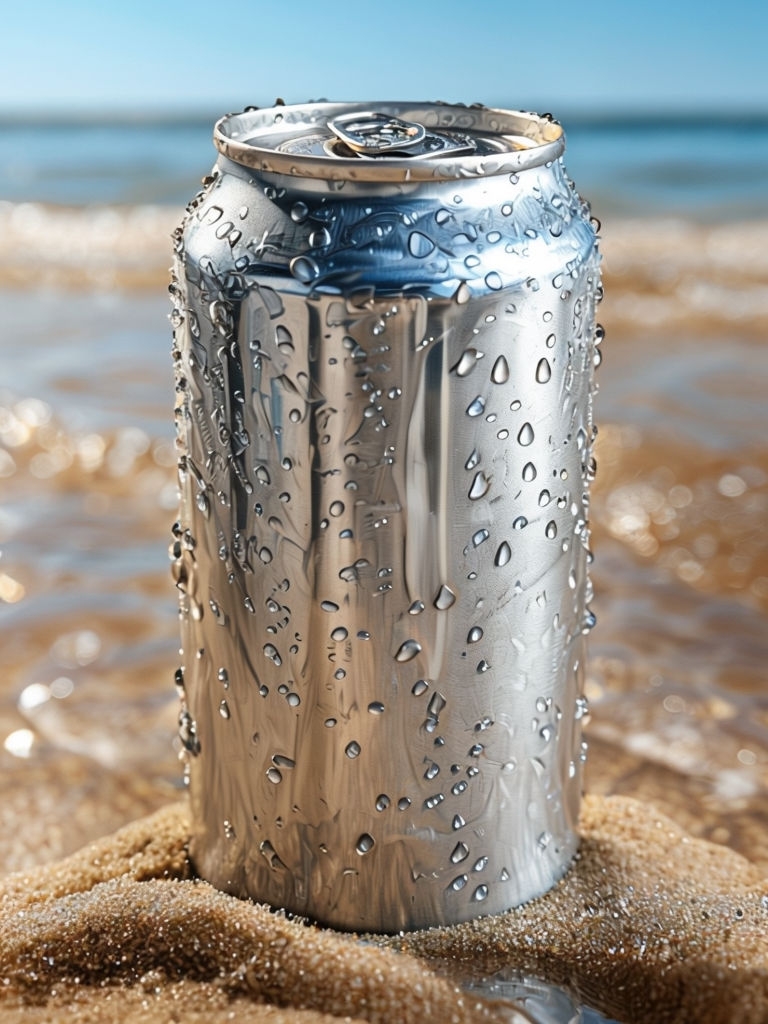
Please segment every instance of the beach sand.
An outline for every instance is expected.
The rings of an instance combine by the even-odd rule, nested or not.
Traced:
[[[0,943],[2,1021],[211,1021],[319,1022],[339,1019],[407,1023],[526,1020],[507,1009],[458,990],[456,982],[514,968],[568,987],[576,997],[627,1024],[760,1024],[768,1019],[768,880],[761,870],[731,850],[693,838],[649,806],[630,799],[588,797],[582,806],[582,849],[570,872],[550,893],[519,909],[463,925],[389,937],[359,938],[316,927],[221,893],[195,879],[185,853],[190,824],[185,803],[172,805],[88,846],[63,861],[7,877],[0,887],[3,925]]]

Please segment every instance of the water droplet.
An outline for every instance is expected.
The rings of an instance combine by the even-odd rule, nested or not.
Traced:
[[[541,358],[536,369],[535,378],[538,383],[547,383],[551,378],[551,367],[549,361],[545,358]]]
[[[508,363],[504,356],[500,355],[495,362],[491,374],[491,380],[497,384],[502,384],[507,382],[510,375],[510,371]]]
[[[442,693],[436,691],[431,698],[428,705],[428,712],[433,718],[437,719],[447,703],[445,698]]]
[[[508,542],[505,539],[501,544],[497,550],[495,557],[494,562],[497,567],[503,567],[511,560],[512,554],[511,548]]]
[[[411,799],[407,797],[403,797],[398,800],[398,810],[403,811],[410,807],[411,803]]]
[[[345,748],[345,753],[348,758],[353,759],[358,757],[361,752],[361,745],[356,741],[350,741]]]
[[[460,377],[465,377],[473,370],[477,362],[483,356],[476,349],[470,347],[463,352],[457,364],[451,369]]]
[[[424,773],[424,778],[429,781],[433,779],[438,775],[440,770],[438,765],[433,761],[427,768]]]
[[[476,417],[482,414],[485,410],[485,399],[481,396],[477,396],[466,409],[466,414],[470,417]]]
[[[466,885],[468,881],[468,875],[464,874],[458,876],[449,884],[448,889],[455,892],[462,890]]]
[[[299,201],[292,206],[290,214],[292,220],[296,223],[301,223],[306,219],[309,214],[309,209],[306,203]]]
[[[327,728],[331,728],[336,727],[337,721],[334,717],[330,717],[324,720],[324,726]]]
[[[528,482],[535,480],[537,473],[536,468],[532,462],[527,462],[523,468],[522,475],[523,481]]]
[[[282,665],[282,660],[278,651],[274,645],[269,643],[263,646],[263,654],[277,666]]]
[[[355,849],[357,853],[362,856],[368,853],[372,849],[375,844],[374,838],[369,833],[364,833],[358,838]]]
[[[442,611],[450,608],[456,602],[456,595],[451,588],[444,584],[442,584],[433,602],[435,608]]]
[[[468,784],[466,780],[460,780],[455,783],[451,789],[451,793],[456,796],[460,795],[465,792],[468,787]]]
[[[476,448],[475,448],[467,459],[464,465],[465,470],[471,470],[475,468],[478,464],[480,460],[480,456]]]
[[[483,528],[475,532],[472,537],[472,541],[474,548],[478,547],[489,538],[490,534],[488,529]]]
[[[219,707],[219,712],[222,718],[226,720],[230,719],[231,715],[230,709],[228,705],[226,700],[221,700]]]
[[[337,500],[332,502],[329,509],[331,516],[337,517],[341,515],[344,511],[345,507],[342,501]]]
[[[470,629],[467,636],[467,643],[472,644],[478,642],[482,639],[483,635],[483,630],[480,626],[475,626]]]
[[[476,860],[472,867],[472,872],[479,872],[484,870],[487,866],[489,862],[489,856],[482,856]]]
[[[463,260],[468,269],[473,269],[479,265],[481,261],[479,257],[474,254],[470,254]]]
[[[425,606],[423,602],[419,600],[415,600],[410,606],[408,610],[410,615],[415,615],[419,614],[424,611]]]
[[[379,701],[375,701],[368,704],[368,712],[374,715],[378,715],[382,714],[385,710],[385,705]]]
[[[463,842],[458,842],[454,848],[450,856],[450,859],[453,864],[457,864],[466,859],[469,854],[469,847]]]
[[[416,640],[411,638],[403,642],[398,649],[395,655],[395,660],[399,662],[407,662],[413,659],[421,652],[422,648],[421,644]]]
[[[320,274],[320,269],[317,263],[312,258],[305,255],[301,255],[293,258],[290,263],[290,271],[296,279],[303,283],[308,284],[315,280]]]
[[[265,773],[268,780],[272,783],[276,785],[282,781],[282,774],[275,766],[270,766]]]
[[[491,665],[486,659],[482,659],[478,664],[475,671],[479,674],[483,674],[487,672],[491,669]]]
[[[324,226],[311,232],[309,239],[309,245],[313,248],[323,248],[328,246],[331,242],[331,236],[328,230]]]
[[[466,825],[466,821],[461,814],[455,814],[452,820],[452,829],[455,831],[460,829]]]
[[[481,902],[485,900],[489,893],[488,885],[482,884],[475,889],[472,895],[472,900],[475,902]]]
[[[409,235],[408,242],[408,248],[411,255],[415,258],[423,258],[429,255],[435,248],[435,243],[426,235],[418,231],[414,231]]]
[[[334,629],[330,634],[332,639],[336,642],[341,642],[348,638],[348,631],[344,626],[339,626]]]
[[[512,525],[513,529],[518,530],[518,531],[524,529],[528,524],[528,519],[524,516],[519,516],[514,519]]]
[[[545,530],[545,536],[550,539],[553,539],[557,537],[558,529],[557,531],[557,526],[556,521],[552,520],[547,523]]]
[[[424,694],[427,690],[429,685],[427,681],[423,679],[418,679],[414,684],[411,691],[414,696],[418,697]]]
[[[517,762],[514,758],[502,764],[502,772],[505,774],[512,774],[517,768]]]
[[[525,447],[529,446],[534,440],[534,431],[530,422],[524,423],[519,432],[517,438],[518,443],[522,446]]]
[[[551,349],[555,346],[556,340],[556,335],[552,332],[547,338],[545,343],[547,347]]]
[[[490,479],[486,477],[482,471],[478,471],[474,478],[468,493],[469,500],[477,500],[481,498],[487,493],[490,488]]]
[[[488,288],[492,290],[498,290],[502,289],[503,285],[502,279],[498,273],[494,271],[492,271],[486,275],[485,282]]]
[[[326,612],[330,613],[339,612],[339,604],[329,600],[325,600],[321,602],[321,609]]]
[[[466,282],[462,281],[456,290],[453,297],[455,302],[458,304],[466,304],[469,300],[471,296],[471,292]]]
[[[385,794],[381,794],[376,798],[375,807],[377,811],[382,812],[390,807],[391,801],[389,796]]]

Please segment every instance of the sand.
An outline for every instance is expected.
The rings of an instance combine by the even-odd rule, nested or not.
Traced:
[[[186,804],[176,804],[139,821],[57,863],[9,876],[0,883],[2,926],[0,934],[0,1016],[4,1022],[218,1021],[233,1020],[302,1024],[336,1020],[436,1024],[527,1019],[458,989],[456,981],[513,967],[568,987],[577,997],[627,1024],[759,1024],[768,1020],[768,881],[759,868],[729,849],[693,838],[649,806],[626,798],[592,796],[583,801],[581,854],[566,878],[547,895],[517,910],[456,927],[367,940],[322,929],[228,896],[195,879],[186,855],[189,822]]]

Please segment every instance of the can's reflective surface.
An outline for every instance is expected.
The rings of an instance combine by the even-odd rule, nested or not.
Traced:
[[[560,126],[532,115],[437,105],[316,105],[249,111],[218,124],[219,163],[177,233],[174,314],[182,506],[174,544],[183,636],[181,737],[187,751],[195,833],[190,853],[200,874],[218,886],[344,928],[388,931],[454,922],[510,908],[545,891],[565,872],[575,850],[580,777],[584,635],[589,628],[588,489],[592,473],[592,399],[599,275],[594,226],[562,167]]]

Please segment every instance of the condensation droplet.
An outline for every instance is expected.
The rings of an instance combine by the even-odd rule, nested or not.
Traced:
[[[507,382],[510,375],[510,371],[508,363],[504,356],[500,355],[494,363],[491,373],[491,380],[497,384],[503,384]]]
[[[532,425],[528,422],[524,423],[519,432],[517,438],[518,443],[522,446],[525,447],[529,446],[534,440],[534,431]]]
[[[362,833],[358,839],[355,848],[357,853],[362,856],[368,853],[372,849],[375,844],[374,838],[369,833]]]
[[[511,548],[508,542],[505,539],[501,544],[497,550],[494,561],[494,564],[498,567],[503,567],[511,560],[512,554]]]
[[[452,368],[458,377],[466,377],[474,368],[481,355],[475,348],[467,348],[462,354],[457,364]]]
[[[275,766],[270,766],[266,772],[266,776],[269,781],[275,785],[279,784],[282,780],[282,774]]]
[[[478,547],[489,538],[490,534],[489,529],[483,528],[474,533],[472,537],[472,541],[474,548]]]
[[[451,891],[457,892],[462,890],[466,885],[468,881],[468,877],[466,874],[462,874],[451,881],[448,888]]]
[[[480,626],[475,626],[470,629],[467,636],[467,643],[472,644],[478,642],[482,639],[483,635],[483,630]]]
[[[485,401],[483,397],[478,395],[469,405],[466,410],[466,414],[470,417],[476,417],[483,414],[485,410]]]
[[[451,588],[444,584],[442,584],[434,600],[434,607],[439,610],[447,610],[456,602],[456,595]]]
[[[323,611],[331,613],[338,612],[339,610],[339,605],[333,601],[327,600],[321,601],[321,607]]]
[[[418,655],[422,649],[422,645],[416,640],[411,638],[404,641],[398,649],[395,655],[395,660],[402,663],[410,661]]]
[[[411,803],[411,799],[407,797],[403,797],[398,800],[398,810],[403,811],[410,807]]]
[[[414,696],[418,697],[424,694],[427,690],[429,685],[427,681],[423,679],[419,679],[414,683],[411,691]]]
[[[480,456],[476,448],[475,448],[467,459],[464,465],[465,470],[469,471],[475,468],[478,464],[480,460]]]
[[[452,820],[452,829],[455,831],[460,829],[466,825],[466,821],[461,814],[455,814]]]
[[[368,704],[368,712],[374,715],[378,715],[382,714],[385,710],[385,705],[379,701],[375,701]]]
[[[553,519],[546,524],[545,530],[545,534],[547,538],[552,539],[556,538],[558,532],[556,523]]]
[[[263,648],[263,654],[278,667],[283,663],[280,655],[276,648],[273,644],[266,644]]]
[[[486,275],[485,282],[488,288],[492,290],[499,290],[504,286],[500,275],[496,271],[492,271]]]
[[[453,864],[458,864],[467,858],[469,854],[469,847],[463,842],[458,842],[454,848],[450,856],[450,859]]]
[[[538,383],[547,383],[551,378],[551,367],[549,361],[545,358],[541,358],[536,369],[535,378]]]
[[[490,488],[490,481],[482,471],[478,471],[473,480],[468,493],[469,500],[477,500],[485,496]]]
[[[415,615],[419,614],[424,611],[425,606],[423,602],[419,600],[415,600],[411,605],[408,610],[410,615]]]
[[[523,482],[532,482],[537,477],[537,471],[535,465],[531,462],[527,462],[523,468],[522,475]]]
[[[377,811],[382,812],[389,808],[391,802],[390,797],[386,794],[378,794],[380,795],[376,798],[375,807]]]
[[[475,889],[472,895],[472,900],[475,902],[479,902],[484,901],[487,897],[489,892],[488,885],[482,884]]]
[[[348,631],[344,626],[339,626],[334,629],[330,634],[332,639],[336,642],[341,642],[347,639],[348,635]]]
[[[345,753],[348,758],[353,759],[357,758],[361,752],[361,745],[356,741],[350,741],[345,748]]]
[[[528,524],[528,519],[524,516],[519,516],[514,519],[512,525],[513,529],[518,530],[518,531],[524,529]]]
[[[219,707],[219,712],[222,718],[226,720],[230,719],[231,715],[230,709],[226,700],[221,700]]]
[[[453,297],[455,302],[458,304],[466,304],[469,300],[471,296],[471,292],[466,282],[461,282],[455,292]]]

